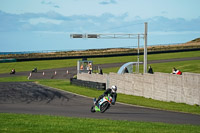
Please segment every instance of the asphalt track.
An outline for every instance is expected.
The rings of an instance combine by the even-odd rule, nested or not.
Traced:
[[[33,114],[48,115],[65,116],[70,117],[93,118],[103,119],[122,120],[134,121],[153,122],[159,122],[177,124],[185,124],[200,125],[200,115],[196,115],[184,113],[179,113],[175,112],[165,111],[134,106],[117,103],[104,113],[90,113],[90,109],[93,103],[93,99],[62,91],[48,87],[39,85],[35,83],[29,82],[0,82],[0,113],[14,113]]]

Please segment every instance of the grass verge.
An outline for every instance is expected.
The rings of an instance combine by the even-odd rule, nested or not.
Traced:
[[[147,65],[151,65],[151,68],[152,66],[154,72],[155,72],[171,73],[172,72],[172,68],[175,67],[182,71],[183,72],[200,73],[200,64],[198,60],[193,60],[189,61],[183,61],[173,62],[161,63],[149,64]],[[107,68],[103,69],[103,72],[106,73],[114,72],[117,73],[120,67],[116,67],[112,68]],[[144,66],[140,65],[140,73],[144,72],[143,71],[143,67]],[[135,68],[132,70],[135,71]]]
[[[128,133],[131,132],[136,132],[141,133],[148,132],[161,133],[159,132],[172,133],[186,133],[190,132],[191,133],[195,133],[200,132],[200,126],[189,125],[167,124],[163,123],[143,122],[122,121],[110,120],[93,119],[85,118],[81,118],[61,117],[57,116],[39,115],[16,114],[11,114],[1,113],[0,116],[0,132],[2,133],[7,132],[5,133],[16,132],[14,133],[23,132],[55,132],[53,133],[62,132],[79,132],[83,133],[94,132],[94,133],[105,132],[120,133],[124,132]]]
[[[12,77],[8,77],[0,78],[0,82],[27,82],[28,81],[26,76],[14,76]]]

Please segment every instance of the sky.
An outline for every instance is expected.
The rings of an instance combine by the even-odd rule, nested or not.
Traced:
[[[116,34],[144,34],[144,22],[148,22],[148,34],[147,45],[153,45],[168,44],[183,43],[194,39],[200,37],[200,8],[199,10],[200,0],[121,0],[0,0],[0,52],[10,52],[48,50],[76,50],[100,48],[127,47],[136,47],[138,40],[136,39],[74,39],[70,38],[70,34],[76,33],[81,34],[89,33]],[[141,37],[140,42],[141,48],[144,42]]]

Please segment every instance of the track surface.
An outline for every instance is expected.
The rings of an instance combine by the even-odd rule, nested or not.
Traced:
[[[35,83],[29,82],[6,82],[8,83],[0,82],[0,113],[18,113],[37,114],[41,114],[62,116],[77,117],[90,118],[94,118],[118,120],[140,121],[153,122],[160,122],[178,124],[189,124],[200,125],[200,115],[195,115],[183,113],[179,113],[145,108],[142,107],[130,106],[117,103],[104,113],[90,113],[90,109],[93,103],[92,99],[76,95],[52,88],[42,86]]]

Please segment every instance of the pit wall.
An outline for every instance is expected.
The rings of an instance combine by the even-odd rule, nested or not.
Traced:
[[[146,98],[151,98],[156,100],[165,101],[171,101],[179,103],[184,103],[188,104],[193,105],[195,104],[200,105],[200,74],[192,73],[184,73],[181,75],[176,75],[164,73],[157,73],[157,72],[154,74],[131,74],[129,73],[120,75],[116,73],[104,74],[105,75],[81,73],[77,75],[77,79],[88,81],[92,81],[97,82],[106,83],[107,87],[111,87],[112,85],[116,85],[118,88],[118,93],[119,93],[138,96],[142,96]]]

